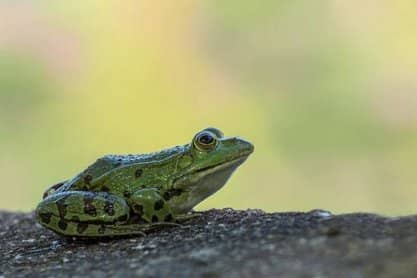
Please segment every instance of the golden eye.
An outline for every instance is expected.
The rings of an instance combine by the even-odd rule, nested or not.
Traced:
[[[207,151],[212,149],[216,146],[217,140],[217,138],[210,132],[202,132],[198,134],[197,134],[194,141],[194,145],[200,150],[202,150]]]

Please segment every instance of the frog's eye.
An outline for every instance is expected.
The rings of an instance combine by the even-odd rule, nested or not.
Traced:
[[[212,133],[207,131],[204,131],[196,135],[193,141],[194,146],[198,149],[202,151],[209,151],[215,148],[217,144],[218,141],[216,136]]]

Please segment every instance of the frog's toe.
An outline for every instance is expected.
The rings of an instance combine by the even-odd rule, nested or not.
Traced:
[[[198,218],[202,216],[203,214],[199,212],[193,212],[191,213],[179,215],[176,216],[175,219],[178,222],[176,223],[180,223],[185,222],[189,220]]]

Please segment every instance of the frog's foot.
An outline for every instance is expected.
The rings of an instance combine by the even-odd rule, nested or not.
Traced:
[[[177,223],[185,222],[192,219],[198,218],[202,216],[202,213],[196,212],[191,212],[193,213],[184,214],[175,216],[175,221],[176,219]]]
[[[156,223],[152,223],[146,224],[145,229],[146,230],[151,230],[166,227],[183,227],[183,225],[177,223],[171,222],[158,222]]]
[[[98,235],[102,237],[117,236],[124,236],[137,235],[146,236],[146,233],[141,230],[144,230],[143,225],[129,224],[125,224],[123,225],[99,225],[91,226],[91,227],[93,231],[97,231],[96,235],[93,237],[97,237],[97,234],[100,234]]]

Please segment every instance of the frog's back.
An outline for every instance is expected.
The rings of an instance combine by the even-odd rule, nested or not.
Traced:
[[[114,155],[106,155],[98,159],[92,164],[82,172],[72,179],[66,183],[62,190],[66,191],[69,190],[88,190],[91,182],[95,179],[111,171],[121,167],[134,164],[149,163],[156,162],[167,159],[176,156],[185,152],[189,145],[185,145],[183,146],[178,146],[153,153],[143,154]]]
[[[117,155],[107,155],[100,159],[102,159],[111,162],[116,167],[134,164],[143,163],[149,163],[164,160],[177,155],[185,152],[188,146],[187,144],[183,146],[177,146],[167,149],[162,150],[158,152],[149,153],[145,154],[139,154]]]

